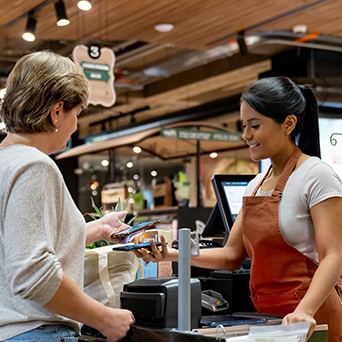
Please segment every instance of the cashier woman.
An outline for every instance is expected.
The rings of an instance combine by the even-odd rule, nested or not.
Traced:
[[[87,105],[89,90],[89,84],[82,70],[68,58],[48,52],[36,52],[21,58],[10,73],[7,81],[5,98],[1,104],[0,118],[6,125],[8,135],[0,145],[0,341],[39,341],[44,342],[77,341],[81,326],[80,322],[97,329],[112,340],[121,340],[135,320],[131,311],[107,307],[87,296],[82,290],[83,284],[84,246],[100,239],[110,240],[110,234],[127,227],[118,219],[124,216],[125,212],[108,214],[99,220],[86,224],[83,216],[78,210],[69,193],[59,170],[48,154],[64,149],[68,140],[77,127],[77,119],[83,107]]]
[[[342,185],[340,179],[331,168],[320,160],[317,102],[313,92],[308,86],[296,84],[286,77],[272,77],[259,80],[247,86],[241,97],[240,118],[243,130],[242,137],[247,142],[252,160],[257,161],[270,157],[271,163],[270,169],[264,174],[257,175],[248,185],[241,210],[232,229],[226,245],[221,248],[203,249],[200,256],[191,260],[192,265],[216,269],[236,270],[248,255],[251,260],[251,273],[250,282],[251,298],[258,312],[283,316],[283,324],[305,321],[311,322],[308,338],[312,333],[316,324],[328,324],[328,342],[342,341],[342,307],[339,290],[342,261]],[[161,252],[153,245],[152,251],[142,250],[135,252],[138,256],[153,262],[168,260],[177,261],[178,251],[167,247],[163,237]]]

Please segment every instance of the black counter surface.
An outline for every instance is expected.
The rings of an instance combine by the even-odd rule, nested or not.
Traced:
[[[174,330],[162,329],[150,329],[134,326],[132,326],[130,330],[124,338],[119,342],[185,342],[211,342],[215,341],[220,342],[225,342],[225,339],[218,338],[206,336],[200,334],[194,333],[187,333],[179,332]],[[103,342],[107,339],[103,337],[96,337],[88,335],[81,335],[78,342]]]

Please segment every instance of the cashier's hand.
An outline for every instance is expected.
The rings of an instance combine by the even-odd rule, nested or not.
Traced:
[[[309,339],[313,332],[316,326],[316,322],[314,318],[310,315],[307,314],[302,311],[298,310],[295,310],[295,311],[285,316],[282,321],[282,324],[287,324],[300,322],[309,321],[310,323],[310,328],[307,335],[307,340]]]
[[[103,326],[99,330],[103,335],[107,337],[107,341],[119,341],[123,339],[126,335],[131,326],[135,321],[134,317],[131,311],[124,309],[118,309],[108,308],[108,312],[106,316],[103,321]]]
[[[155,243],[153,239],[148,240],[151,244],[151,250],[142,248],[143,249],[135,250],[134,253],[135,253],[137,257],[144,259],[147,263],[151,261],[153,262],[166,261],[178,261],[178,251],[174,249],[170,248],[167,247],[167,244],[164,236],[162,235],[161,234],[160,238],[162,245],[158,248],[155,244]]]

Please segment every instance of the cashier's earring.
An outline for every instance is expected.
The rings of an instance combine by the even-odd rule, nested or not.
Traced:
[[[57,120],[55,120],[55,124],[54,125],[56,129],[55,128],[55,132],[58,132],[57,124]],[[56,113],[58,113],[57,111]]]

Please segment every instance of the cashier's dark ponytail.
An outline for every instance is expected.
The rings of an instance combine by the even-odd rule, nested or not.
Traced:
[[[241,102],[245,101],[255,110],[261,114],[274,119],[277,123],[283,123],[288,115],[294,115],[297,119],[297,124],[291,134],[291,138],[297,143],[302,152],[311,156],[315,156],[320,157],[319,129],[318,124],[318,109],[317,100],[313,91],[308,85],[298,85],[290,79],[286,77],[269,77],[257,81],[247,86],[243,92],[241,98]]]

